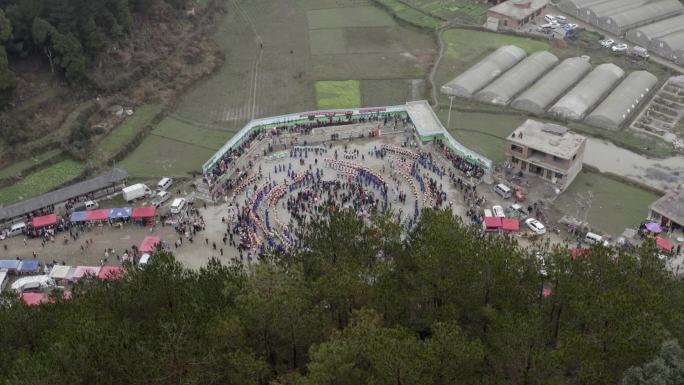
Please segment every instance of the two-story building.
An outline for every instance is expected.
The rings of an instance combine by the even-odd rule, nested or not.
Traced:
[[[565,127],[558,125],[528,119],[507,138],[506,153],[509,162],[516,172],[520,171],[529,175],[536,175],[554,184],[561,190],[565,190],[581,170],[586,143],[586,137],[571,132]]]

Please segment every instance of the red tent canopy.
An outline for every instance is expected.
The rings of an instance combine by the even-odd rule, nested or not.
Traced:
[[[145,253],[150,253],[155,251],[156,249],[156,245],[160,243],[161,242],[161,238],[156,236],[146,236],[143,240],[139,248],[139,251]]]
[[[49,215],[41,216],[40,217],[36,217],[33,219],[32,224],[34,228],[39,228],[54,225],[57,223],[57,217],[54,213]]]
[[[102,280],[109,279],[118,279],[122,277],[124,272],[123,267],[117,266],[103,266],[100,270],[99,275],[98,273],[98,278]]]
[[[518,220],[513,218],[503,218],[502,221],[502,226],[504,231],[514,232],[518,232],[520,229],[520,224]]]
[[[575,259],[583,257],[587,255],[590,250],[589,249],[579,248],[573,248],[569,251],[571,251],[571,255],[572,259]]]
[[[133,219],[137,219],[153,217],[156,215],[156,207],[152,206],[148,207],[146,207],[134,208],[132,212],[132,217]]]
[[[485,217],[484,219],[485,227],[489,229],[497,229],[502,227],[502,218],[498,217]]]
[[[656,240],[656,244],[662,249],[666,251],[671,251],[674,249],[674,245],[670,242],[667,240],[663,238],[657,237]]]
[[[100,210],[95,210],[87,211],[86,218],[86,220],[91,221],[105,220],[109,219],[109,209],[98,209]]]
[[[20,294],[20,299],[26,303],[27,305],[32,306],[41,304],[47,297],[46,294],[39,292],[26,292]]]

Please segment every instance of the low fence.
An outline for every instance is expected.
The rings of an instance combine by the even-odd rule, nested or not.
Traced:
[[[210,158],[202,167],[202,171],[205,175],[227,154],[232,150],[240,146],[254,132],[265,129],[269,129],[284,125],[305,124],[317,118],[351,116],[352,119],[364,118],[399,112],[409,114],[406,105],[370,108],[338,109],[303,112],[253,120],[248,123]],[[432,138],[421,137],[422,142],[428,141],[435,137],[444,141],[447,146],[459,156],[484,168],[488,172],[492,172],[492,161],[485,157],[469,149],[453,138],[440,123],[437,127],[433,127]],[[337,126],[332,125],[328,127],[333,134]]]

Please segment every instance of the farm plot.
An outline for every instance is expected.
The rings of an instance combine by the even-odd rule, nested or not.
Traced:
[[[320,81],[315,84],[316,90],[318,108],[322,109],[348,108],[359,107],[361,103],[361,99],[359,87],[359,81],[355,80],[348,80],[346,81]]]
[[[164,175],[176,177],[181,177],[186,176],[192,172],[200,170],[201,166],[215,151],[204,147],[200,147],[155,135],[149,135],[143,143],[139,146],[125,159],[121,162],[120,167],[126,169],[132,178],[155,178]]]
[[[0,169],[0,178],[10,178],[16,176],[20,174],[24,171],[34,166],[42,163],[50,159],[54,158],[58,156],[62,153],[61,149],[54,149],[24,160],[16,162],[9,166],[4,168]]]
[[[218,150],[234,134],[231,132],[202,128],[180,121],[171,117],[167,117],[153,130],[152,135],[161,137],[211,150]]]
[[[309,10],[307,13],[308,28],[312,30],[321,29],[363,27],[394,26],[395,24],[390,15],[378,8],[373,6],[359,6],[357,7],[341,8],[319,9]]]
[[[406,0],[404,1],[415,8],[424,12],[444,19],[451,20],[464,24],[481,26],[485,21],[488,7],[486,5],[474,2],[471,0]]]
[[[131,142],[144,126],[150,123],[162,110],[162,106],[158,104],[148,104],[140,106],[136,109],[134,115],[128,118],[121,124],[110,132],[108,136],[99,143],[98,147],[106,158],[111,157]]]
[[[584,216],[584,211],[578,211],[577,204],[578,194],[586,195],[589,190],[593,195],[592,205],[588,213],[588,222],[602,231],[612,234],[621,234],[625,228],[638,226],[648,213],[647,207],[660,197],[655,194],[625,183],[614,180],[600,174],[582,171],[568,189],[553,204],[562,211],[571,216]]]
[[[15,203],[26,198],[42,194],[51,190],[79,176],[85,169],[85,165],[76,161],[68,159],[62,161],[43,169],[30,174],[20,181],[11,186],[0,189],[0,204],[5,205]]]

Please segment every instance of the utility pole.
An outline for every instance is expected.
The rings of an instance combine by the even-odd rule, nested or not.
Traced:
[[[450,102],[450,104],[448,113],[447,128],[447,132],[450,128],[450,120],[452,107],[454,96],[449,96]]]

